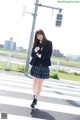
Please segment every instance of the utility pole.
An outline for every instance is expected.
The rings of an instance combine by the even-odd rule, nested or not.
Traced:
[[[29,66],[30,58],[30,56],[32,48],[33,40],[35,27],[37,14],[38,8],[39,0],[36,0],[36,2],[33,16],[33,20],[31,32],[29,45],[28,50],[26,62],[25,71],[25,75],[27,75]]]

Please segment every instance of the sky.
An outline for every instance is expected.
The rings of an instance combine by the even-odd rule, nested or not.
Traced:
[[[80,13],[79,15],[80,7],[80,3],[58,3],[58,0],[39,0],[39,3],[50,6],[55,7],[59,7],[63,9],[62,13],[63,15],[62,25],[61,27],[57,27],[55,26],[56,16],[57,15],[59,11],[41,7],[38,7],[38,11],[37,18],[36,22],[35,31],[38,29],[43,29],[46,35],[47,39],[52,41],[53,45],[53,49],[59,49],[63,54],[80,55]],[[10,37],[13,37],[13,42],[14,40],[17,44],[17,48],[21,46],[27,49],[28,49],[30,37],[31,30],[33,17],[31,14],[28,14],[26,13],[24,17],[22,16],[23,6],[26,6],[26,12],[32,12],[33,14],[35,5],[34,4],[36,0],[0,0],[0,44],[4,44],[4,41],[10,39]]]

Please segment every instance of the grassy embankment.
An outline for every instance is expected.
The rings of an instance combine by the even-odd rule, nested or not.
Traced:
[[[8,62],[7,64],[4,62],[0,62],[0,69],[5,70],[7,70],[17,72],[23,72],[24,74],[25,66],[26,65],[22,65],[11,63],[8,65]],[[80,74],[76,73],[70,73],[60,70],[59,70],[58,74],[58,78],[61,79],[65,79],[69,80],[80,81]],[[53,78],[57,78],[56,74],[56,70],[51,70],[50,73],[50,77]],[[29,71],[30,73],[30,68]],[[8,70],[8,68],[9,68],[9,69]]]

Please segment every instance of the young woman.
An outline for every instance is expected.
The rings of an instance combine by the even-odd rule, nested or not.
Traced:
[[[35,35],[34,42],[31,55],[32,57],[31,61],[30,62],[31,66],[32,64],[31,72],[32,77],[33,75],[33,100],[31,104],[31,108],[35,108],[35,105],[37,105],[37,100],[40,94],[43,82],[43,79],[48,79],[49,77],[49,71],[50,73],[49,67],[51,64],[50,57],[51,59],[52,49],[52,42],[48,40],[47,39],[44,32],[42,31],[44,30],[40,30],[36,31]]]

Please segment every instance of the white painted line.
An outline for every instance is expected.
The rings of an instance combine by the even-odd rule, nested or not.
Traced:
[[[76,81],[69,80],[61,79],[60,80],[65,82],[65,81],[71,84],[73,84],[71,83],[77,84],[75,83],[80,84],[80,82]]]
[[[16,87],[21,87],[32,88],[32,85],[26,84],[28,83],[22,84],[24,83],[19,83],[7,81],[0,81],[0,84],[3,84],[9,86],[7,85],[11,85],[15,87],[18,86]]]
[[[54,93],[52,93],[44,92],[42,90],[41,95],[42,96],[54,98],[66,100],[67,99],[68,100],[79,101],[80,103],[80,97],[76,97],[69,95],[71,96],[67,95],[61,95]],[[15,88],[13,87],[0,85],[0,89],[3,90],[11,91],[16,92],[22,93],[31,94],[32,96],[33,93],[31,88],[31,90],[27,89]]]
[[[80,92],[80,87],[77,86],[75,88],[72,88],[73,86],[70,86],[68,84],[62,85],[61,84],[58,83],[58,84],[56,84],[54,82],[52,83],[51,82],[44,81],[44,84],[48,85],[49,86],[53,87],[53,88],[58,88],[58,89],[66,89],[66,90],[71,90],[74,91],[75,90],[75,91],[79,91]],[[61,86],[59,86],[60,84]],[[69,86],[68,88],[67,86]],[[70,88],[71,87],[71,88]]]
[[[5,78],[9,78],[14,80],[15,79],[23,81],[23,79],[26,83],[27,80],[31,81],[33,80],[27,77],[20,77],[16,75],[17,76],[12,75],[8,75],[4,74],[1,73],[0,80],[1,78],[1,76]],[[55,82],[54,81],[53,79],[51,83],[51,80],[49,83],[49,80],[45,80],[44,82],[48,83],[46,84],[57,85],[61,85],[66,86],[67,85],[71,87],[79,88],[80,90],[80,87],[76,85],[71,85],[63,83],[59,83]]]
[[[17,76],[11,75],[1,74],[0,78],[1,80],[1,77],[13,79],[17,79],[18,81],[18,79],[22,81],[23,80],[27,80],[28,79],[33,80],[27,77],[20,77],[16,75]]]
[[[15,78],[16,79],[6,78],[2,78],[1,80],[0,78],[0,83],[3,82],[8,82],[5,84],[12,83],[13,81],[13,86],[15,82],[16,85],[19,84],[17,85],[22,84],[20,85],[26,84],[24,85],[28,84],[31,84],[32,86],[32,80],[28,78],[28,79],[25,80],[27,81],[17,79]],[[47,83],[47,81],[44,81],[43,85],[51,87],[55,89],[56,88],[60,89],[59,90],[61,89],[62,91],[63,89],[66,90],[70,90],[75,92],[79,92],[80,94],[80,89],[78,88],[79,89],[69,88],[64,86],[60,86],[53,84],[50,83],[52,82]],[[29,87],[30,87],[30,86],[29,85]],[[47,87],[47,89],[48,89],[48,88]]]
[[[63,89],[65,90],[54,88],[50,90],[52,91],[61,92],[62,94],[66,94],[66,93],[70,95],[80,95],[80,92],[71,91],[67,90]]]
[[[46,119],[32,118],[32,117],[27,117],[27,116],[11,115],[11,114],[7,114],[7,120],[46,120]],[[0,118],[2,118],[0,117]],[[0,113],[1,114],[1,113]],[[1,119],[0,120],[1,120]]]
[[[10,85],[8,86],[12,85],[14,87],[23,87],[27,89],[27,88],[32,89],[32,81],[30,84],[28,80],[27,83],[20,82],[16,82],[16,79],[15,82],[11,81],[12,80],[9,81],[5,80],[5,82],[3,78],[0,82],[0,84],[3,84],[7,86]],[[44,85],[46,85],[46,83],[44,83],[43,88],[42,86],[42,90],[45,90],[47,92],[57,91],[58,92],[66,93],[74,95],[80,95],[80,92],[71,91],[67,90],[66,91],[64,86],[64,90],[62,89],[53,88],[52,87],[48,85],[48,86],[52,88],[45,87]]]
[[[54,111],[63,113],[67,113],[71,114],[80,115],[80,108],[79,107],[75,107],[66,105],[54,104],[55,103],[42,102],[38,101],[38,105],[37,108],[44,110]],[[25,100],[16,98],[6,97],[1,96],[3,97],[1,97],[0,95],[0,104],[14,105],[17,106],[26,107],[30,108],[30,105],[32,101],[30,100]]]
[[[26,83],[27,81],[32,82],[32,79],[28,78],[25,79],[16,77],[6,77],[8,76],[2,77],[0,75],[0,81],[3,80],[7,80],[15,82],[16,81],[17,82],[21,82]]]

